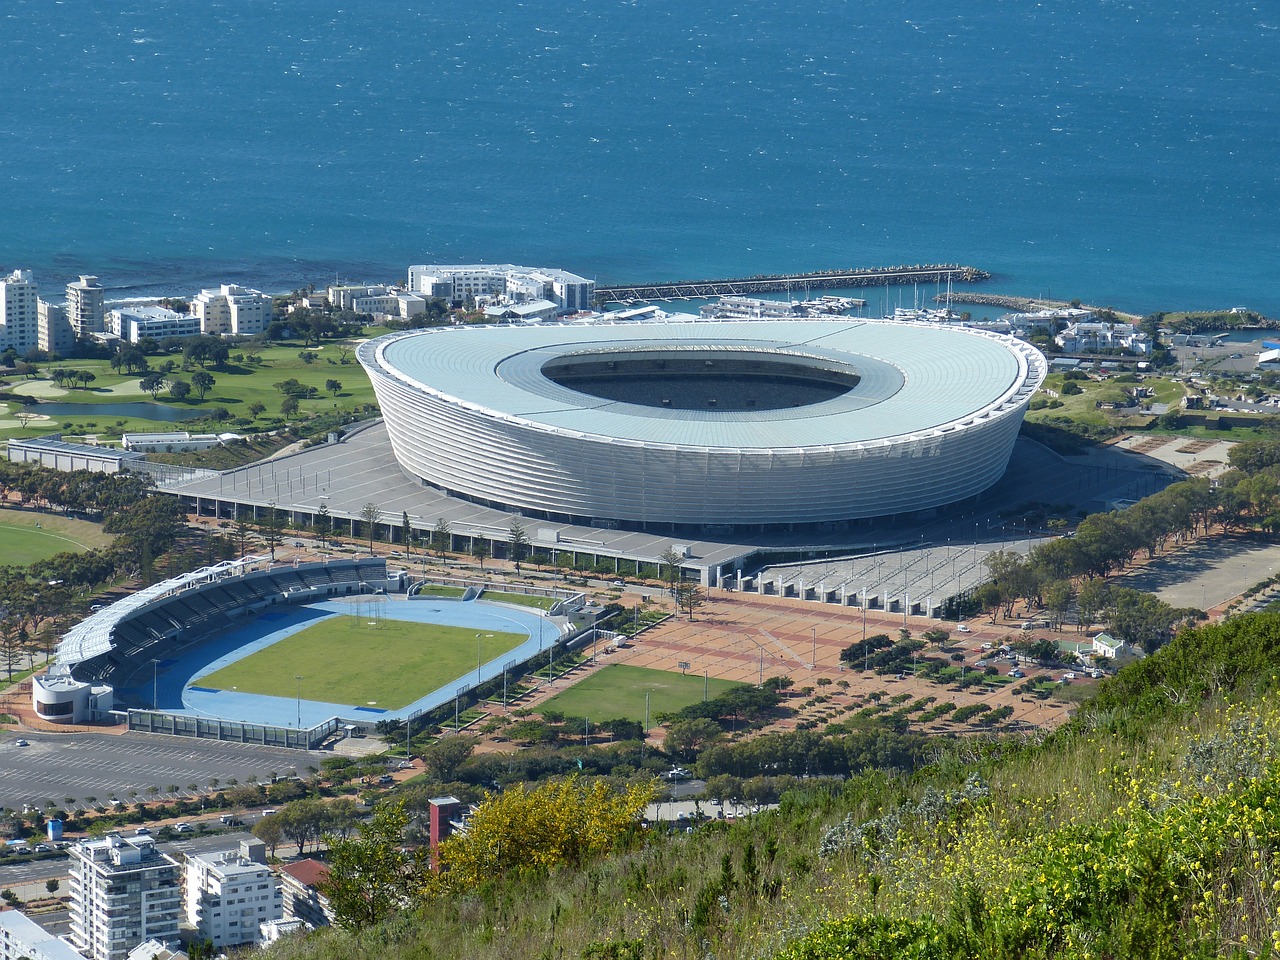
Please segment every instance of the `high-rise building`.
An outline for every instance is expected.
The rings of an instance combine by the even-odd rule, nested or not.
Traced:
[[[63,306],[40,299],[37,304],[38,347],[46,352],[63,356],[69,355],[74,347],[76,338],[75,332],[67,318],[66,310]]]
[[[212,335],[231,335],[252,336],[264,331],[272,316],[271,298],[259,291],[232,285],[223,284],[217,289],[206,289],[193,299],[191,306],[192,311],[200,320],[202,333]]]
[[[0,280],[0,350],[12,347],[20,354],[38,347],[37,287],[29,270],[15,270],[12,274]]]
[[[279,881],[267,866],[265,844],[258,840],[245,840],[234,850],[188,856],[186,867],[185,910],[187,921],[196,928],[199,938],[210,942],[216,947],[253,943],[258,939],[260,923],[283,919],[283,901]]]
[[[77,281],[68,284],[66,288],[66,317],[77,339],[87,338],[95,334],[103,333],[105,328],[105,291],[95,276],[81,275]]]
[[[157,850],[153,838],[110,835],[104,838],[84,841],[70,848],[70,934],[73,945],[90,960],[123,960],[135,946],[149,939],[168,941],[177,937],[181,905],[179,878],[180,868],[175,860]]]

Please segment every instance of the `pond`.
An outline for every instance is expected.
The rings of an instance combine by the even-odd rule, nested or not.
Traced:
[[[187,409],[146,401],[111,403],[85,403],[50,401],[42,401],[35,404],[24,405],[23,409],[28,412],[43,414],[53,417],[92,417],[102,419],[134,418],[173,423],[202,416],[202,411]]]

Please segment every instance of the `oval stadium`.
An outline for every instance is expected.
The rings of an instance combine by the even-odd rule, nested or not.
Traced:
[[[1002,477],[1028,403],[1047,373],[1045,358],[1036,348],[1011,337],[952,325],[842,319],[817,320],[559,325],[435,329],[383,336],[362,345],[358,356],[373,382],[397,460],[408,474],[452,495],[534,517],[656,531],[695,527],[752,530],[819,526],[927,511],[974,496]]]

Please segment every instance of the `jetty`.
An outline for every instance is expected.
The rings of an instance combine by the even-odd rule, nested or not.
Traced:
[[[1115,319],[1131,323],[1137,323],[1142,319],[1140,315],[1117,310],[1113,308],[1045,298],[965,292],[952,292],[948,297],[938,296],[934,298],[935,302],[942,304],[964,303],[968,304],[1000,307],[1017,313],[1032,313],[1045,310],[1059,310],[1076,307],[1088,310],[1096,314],[1114,314]]]
[[[596,286],[595,297],[597,303],[710,298],[725,296],[747,296],[759,293],[933,283],[971,283],[990,279],[989,272],[970,266],[951,264],[920,265],[821,271],[791,274],[763,275],[744,278],[677,281]]]

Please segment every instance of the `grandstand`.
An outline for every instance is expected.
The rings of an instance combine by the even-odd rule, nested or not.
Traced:
[[[148,587],[90,616],[65,634],[57,648],[57,662],[47,678],[37,678],[33,685],[33,704],[39,717],[68,723],[111,708],[110,686],[118,686],[151,662],[165,659],[192,643],[202,641],[229,628],[241,618],[282,603],[297,603],[386,589],[389,584],[385,559],[367,558],[272,566],[268,557],[254,556],[202,568]],[[107,707],[89,711],[86,703],[90,696]]]

